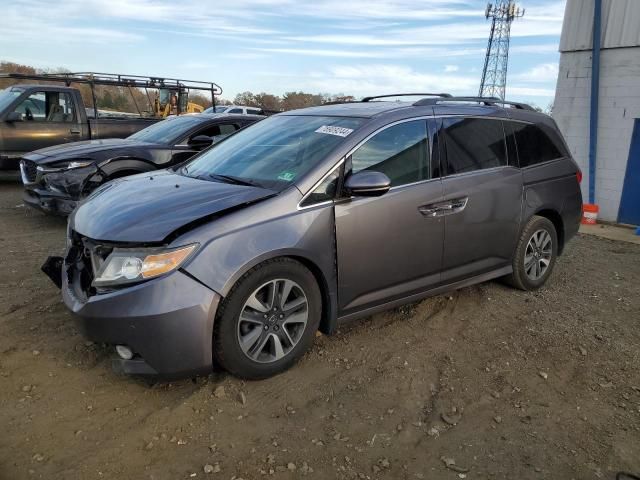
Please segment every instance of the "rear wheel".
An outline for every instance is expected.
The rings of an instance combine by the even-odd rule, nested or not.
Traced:
[[[216,322],[213,343],[215,358],[221,366],[236,376],[251,379],[265,378],[281,372],[292,366],[311,346],[321,318],[321,294],[313,274],[299,262],[286,258],[268,261],[253,268],[239,280],[221,306]]]
[[[540,288],[548,279],[556,262],[558,247],[557,233],[552,222],[546,218],[539,216],[533,216],[523,230],[516,249],[513,260],[513,273],[506,278],[507,282],[517,288],[524,290],[534,290]]]

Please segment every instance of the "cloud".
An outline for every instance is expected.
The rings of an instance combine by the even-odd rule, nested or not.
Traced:
[[[489,34],[489,24],[482,22],[459,22],[453,23],[438,24],[421,27],[385,29],[385,35],[339,33],[288,36],[282,37],[288,41],[339,45],[379,47],[441,45],[462,44],[472,42],[486,42]],[[546,22],[531,22],[521,25],[514,25],[511,31],[511,36],[515,38],[522,37],[555,36],[559,35],[561,30],[561,22],[544,21]]]
[[[512,76],[515,79],[525,80],[531,82],[554,82],[557,80],[559,68],[557,63],[543,63],[535,66],[524,72]]]
[[[418,72],[408,66],[388,64],[375,64],[373,65],[339,65],[331,67],[326,71],[312,73],[309,77],[309,82],[312,87],[320,91],[326,91],[328,85],[332,91],[338,91],[357,96],[413,91],[446,91],[458,94],[466,94],[470,91],[477,89],[479,80],[474,77],[454,75],[447,75]]]
[[[545,44],[539,44],[517,45],[511,45],[509,50],[510,54],[513,53],[521,53],[540,54],[559,53],[559,43],[547,43]]]
[[[553,98],[555,94],[555,89],[550,89],[540,88],[521,86],[515,86],[507,85],[506,90],[506,95],[507,99],[512,99],[516,96],[548,97]]]
[[[325,57],[348,58],[379,58],[381,54],[374,51],[354,51],[334,49],[308,49],[302,48],[256,48],[256,50],[264,52],[299,55]]]
[[[456,65],[445,65],[444,72],[445,70],[445,73],[455,72],[459,70],[459,67]]]
[[[483,8],[477,8],[477,3],[457,0],[424,0],[417,2],[410,0],[389,0],[385,1],[351,0],[346,2],[342,0],[320,0],[320,1],[301,3],[297,6],[295,14],[334,19],[342,19],[346,18],[359,19],[364,18],[368,19],[399,20],[433,20],[456,17],[475,17],[482,16]]]

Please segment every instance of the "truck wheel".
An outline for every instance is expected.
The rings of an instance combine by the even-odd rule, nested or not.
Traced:
[[[506,279],[507,283],[519,289],[528,291],[540,288],[548,279],[556,262],[558,247],[557,232],[552,222],[546,218],[539,216],[533,216],[528,222],[522,232],[512,261],[513,271]]]
[[[215,322],[213,344],[214,357],[221,366],[234,375],[248,379],[262,379],[281,373],[292,366],[311,346],[320,322],[322,307],[320,290],[312,273],[297,261],[287,258],[280,258],[265,262],[253,268],[238,281],[220,307]]]

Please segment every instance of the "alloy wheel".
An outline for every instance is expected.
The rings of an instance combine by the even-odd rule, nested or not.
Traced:
[[[252,360],[261,363],[269,363],[277,361],[283,358],[294,349],[302,337],[307,323],[309,314],[307,296],[301,287],[292,280],[279,278],[268,282],[257,288],[246,300],[240,314],[237,331],[237,336],[240,347],[244,354]]]
[[[526,247],[524,257],[524,269],[527,277],[533,280],[538,280],[544,276],[550,265],[553,252],[553,244],[551,236],[548,231],[544,229],[540,229],[533,233]]]

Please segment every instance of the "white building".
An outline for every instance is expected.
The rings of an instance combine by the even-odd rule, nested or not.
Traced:
[[[584,202],[589,204],[590,166],[590,137],[591,113],[597,111],[597,146],[595,150],[594,201],[600,208],[599,219],[640,225],[640,0],[602,0],[600,20],[601,30],[598,106],[593,105],[592,87],[593,38],[596,0],[567,0],[560,46],[561,58],[553,114],[569,146],[583,173],[582,183]]]

